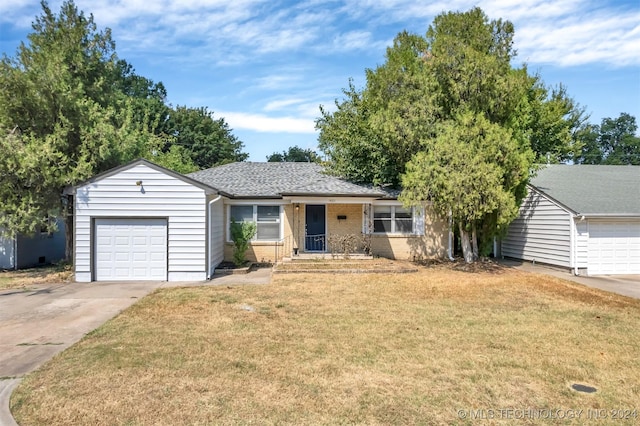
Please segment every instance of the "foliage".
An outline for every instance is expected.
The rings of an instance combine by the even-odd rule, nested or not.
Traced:
[[[184,106],[178,106],[168,112],[168,119],[162,128],[163,132],[174,138],[173,144],[182,146],[198,169],[202,169],[237,161],[245,161],[249,155],[241,152],[243,145],[232,133],[224,118],[213,119],[213,113],[204,107],[198,108],[191,108]]]
[[[463,13],[444,13],[436,17],[424,37],[403,32],[395,38],[393,46],[387,49],[385,64],[366,72],[367,81],[364,89],[356,90],[351,81],[342,101],[336,101],[335,113],[322,108],[316,127],[320,130],[319,145],[334,172],[354,181],[399,186],[402,182],[404,203],[412,204],[427,200],[436,204],[442,215],[454,211],[464,238],[469,238],[474,254],[478,254],[478,231],[482,244],[501,232],[513,217],[524,192],[534,161],[564,161],[572,158],[580,145],[577,136],[584,123],[584,111],[568,96],[563,86],[553,89],[546,88],[538,75],[529,75],[526,65],[516,69],[511,63],[517,52],[513,49],[514,27],[509,21],[489,20],[481,9],[475,8]]]
[[[6,157],[3,162],[0,175],[12,177],[0,183],[3,202],[1,216],[9,232],[32,232],[47,213],[60,209],[60,195],[64,186],[86,179],[96,171],[115,165],[120,161],[118,148],[125,135],[118,122],[121,115],[115,108],[117,97],[112,84],[118,73],[114,44],[109,31],[98,32],[91,16],[87,18],[70,2],[63,3],[59,17],[53,14],[46,3],[42,2],[43,14],[33,22],[34,32],[29,35],[29,45],[21,44],[14,59],[4,56],[0,64],[0,136]],[[13,197],[7,197],[13,191]]]
[[[581,134],[580,137],[583,144],[582,150],[576,159],[576,163],[585,164],[633,165],[640,165],[640,137],[636,136],[637,129],[636,118],[626,113],[621,113],[617,119],[603,118],[600,126],[594,125],[587,126]]]
[[[319,139],[319,147],[325,154],[329,160],[330,170],[355,182],[367,183],[372,182],[377,184],[385,182],[391,178],[384,173],[386,161],[386,157],[380,137],[375,133],[369,124],[371,113],[364,94],[356,90],[351,80],[347,89],[342,90],[346,98],[341,102],[335,101],[336,111],[332,113],[321,106],[320,110],[322,117],[316,121],[316,128],[320,130]]]
[[[246,262],[245,254],[249,247],[250,240],[256,235],[257,230],[257,226],[255,222],[237,222],[232,219],[230,228],[231,238],[234,244],[233,259],[235,265],[240,266]]]
[[[359,235],[351,234],[332,234],[328,236],[327,241],[330,251],[333,257],[339,254],[343,255],[345,259],[348,259],[350,254],[358,251],[362,245],[362,239]]]
[[[283,153],[275,152],[270,155],[266,157],[268,162],[320,162],[321,160],[317,153],[311,149],[304,149],[297,146],[292,146],[294,147],[289,147],[287,151],[281,151]]]
[[[144,158],[145,158],[154,163],[179,173],[186,174],[199,170],[198,166],[193,161],[188,151],[183,146],[172,144],[168,151],[156,151],[145,154]]]
[[[522,151],[508,129],[487,120],[483,115],[467,112],[455,120],[439,126],[438,136],[429,141],[429,149],[421,151],[407,164],[407,171],[403,178],[404,190],[400,198],[409,204],[430,200],[435,210],[443,216],[450,214],[459,227],[464,249],[465,244],[473,244],[472,253],[465,252],[465,259],[469,261],[478,256],[477,242],[464,240],[470,233],[474,234],[483,223],[490,221],[496,232],[506,228],[512,219],[516,217],[520,200],[524,195],[532,154],[529,150]]]
[[[0,147],[4,155],[0,162],[0,225],[7,234],[33,233],[48,215],[65,215],[72,206],[61,197],[64,188],[81,182],[98,173],[141,156],[182,173],[224,162],[242,160],[248,156],[239,152],[243,144],[234,138],[223,119],[214,120],[205,108],[195,109],[183,107],[172,108],[166,105],[166,91],[163,85],[136,74],[130,64],[117,57],[110,30],[98,31],[92,15],[86,16],[71,1],[64,1],[57,15],[42,1],[42,15],[35,18],[27,43],[21,43],[14,57],[3,56],[0,62]],[[67,256],[71,255],[72,218],[67,213]]]

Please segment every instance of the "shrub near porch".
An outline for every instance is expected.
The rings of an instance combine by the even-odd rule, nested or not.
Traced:
[[[11,409],[20,424],[321,424],[471,424],[472,420],[460,418],[459,414],[481,409],[585,410],[581,417],[566,422],[574,424],[603,424],[587,415],[587,409],[638,409],[640,374],[637,357],[640,352],[640,301],[605,293],[551,277],[498,268],[472,274],[435,266],[413,274],[346,275],[332,274],[296,274],[275,276],[271,285],[163,289],[154,293],[89,335],[23,381],[11,398]],[[582,394],[569,389],[574,382],[597,387],[596,394]],[[548,419],[528,419],[526,424],[550,424]],[[495,418],[491,422],[509,424],[515,420]],[[616,424],[634,424],[633,418]]]

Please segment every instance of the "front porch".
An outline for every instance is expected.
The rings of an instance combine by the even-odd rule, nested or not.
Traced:
[[[442,257],[446,251],[446,223],[431,215],[427,216],[423,210],[403,208],[397,200],[375,200],[362,197],[326,198],[320,197],[308,198],[287,198],[277,203],[265,200],[256,203],[258,235],[251,243],[246,255],[248,260],[261,263],[276,263],[297,259],[369,259],[373,256],[391,259],[416,260],[434,257]],[[225,249],[225,259],[231,259],[233,244],[228,240]],[[263,207],[270,215],[262,215]]]
[[[366,205],[361,200],[337,203],[324,200],[311,200],[311,202],[292,202],[291,208],[285,208],[285,232],[290,231],[289,235],[283,239],[283,259],[317,259],[345,257],[350,258],[357,256],[363,258],[370,257],[370,234],[364,233]]]

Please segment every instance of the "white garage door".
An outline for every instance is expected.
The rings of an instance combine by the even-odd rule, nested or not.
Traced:
[[[167,219],[95,219],[95,281],[162,280],[167,280]]]
[[[588,271],[589,275],[604,274],[640,274],[640,221],[589,221],[589,236]]]

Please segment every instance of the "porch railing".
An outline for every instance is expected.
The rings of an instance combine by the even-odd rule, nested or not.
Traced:
[[[327,245],[326,236],[325,234],[319,234],[317,235],[311,235],[305,236],[305,241],[304,245],[305,251],[312,252],[326,252]]]

